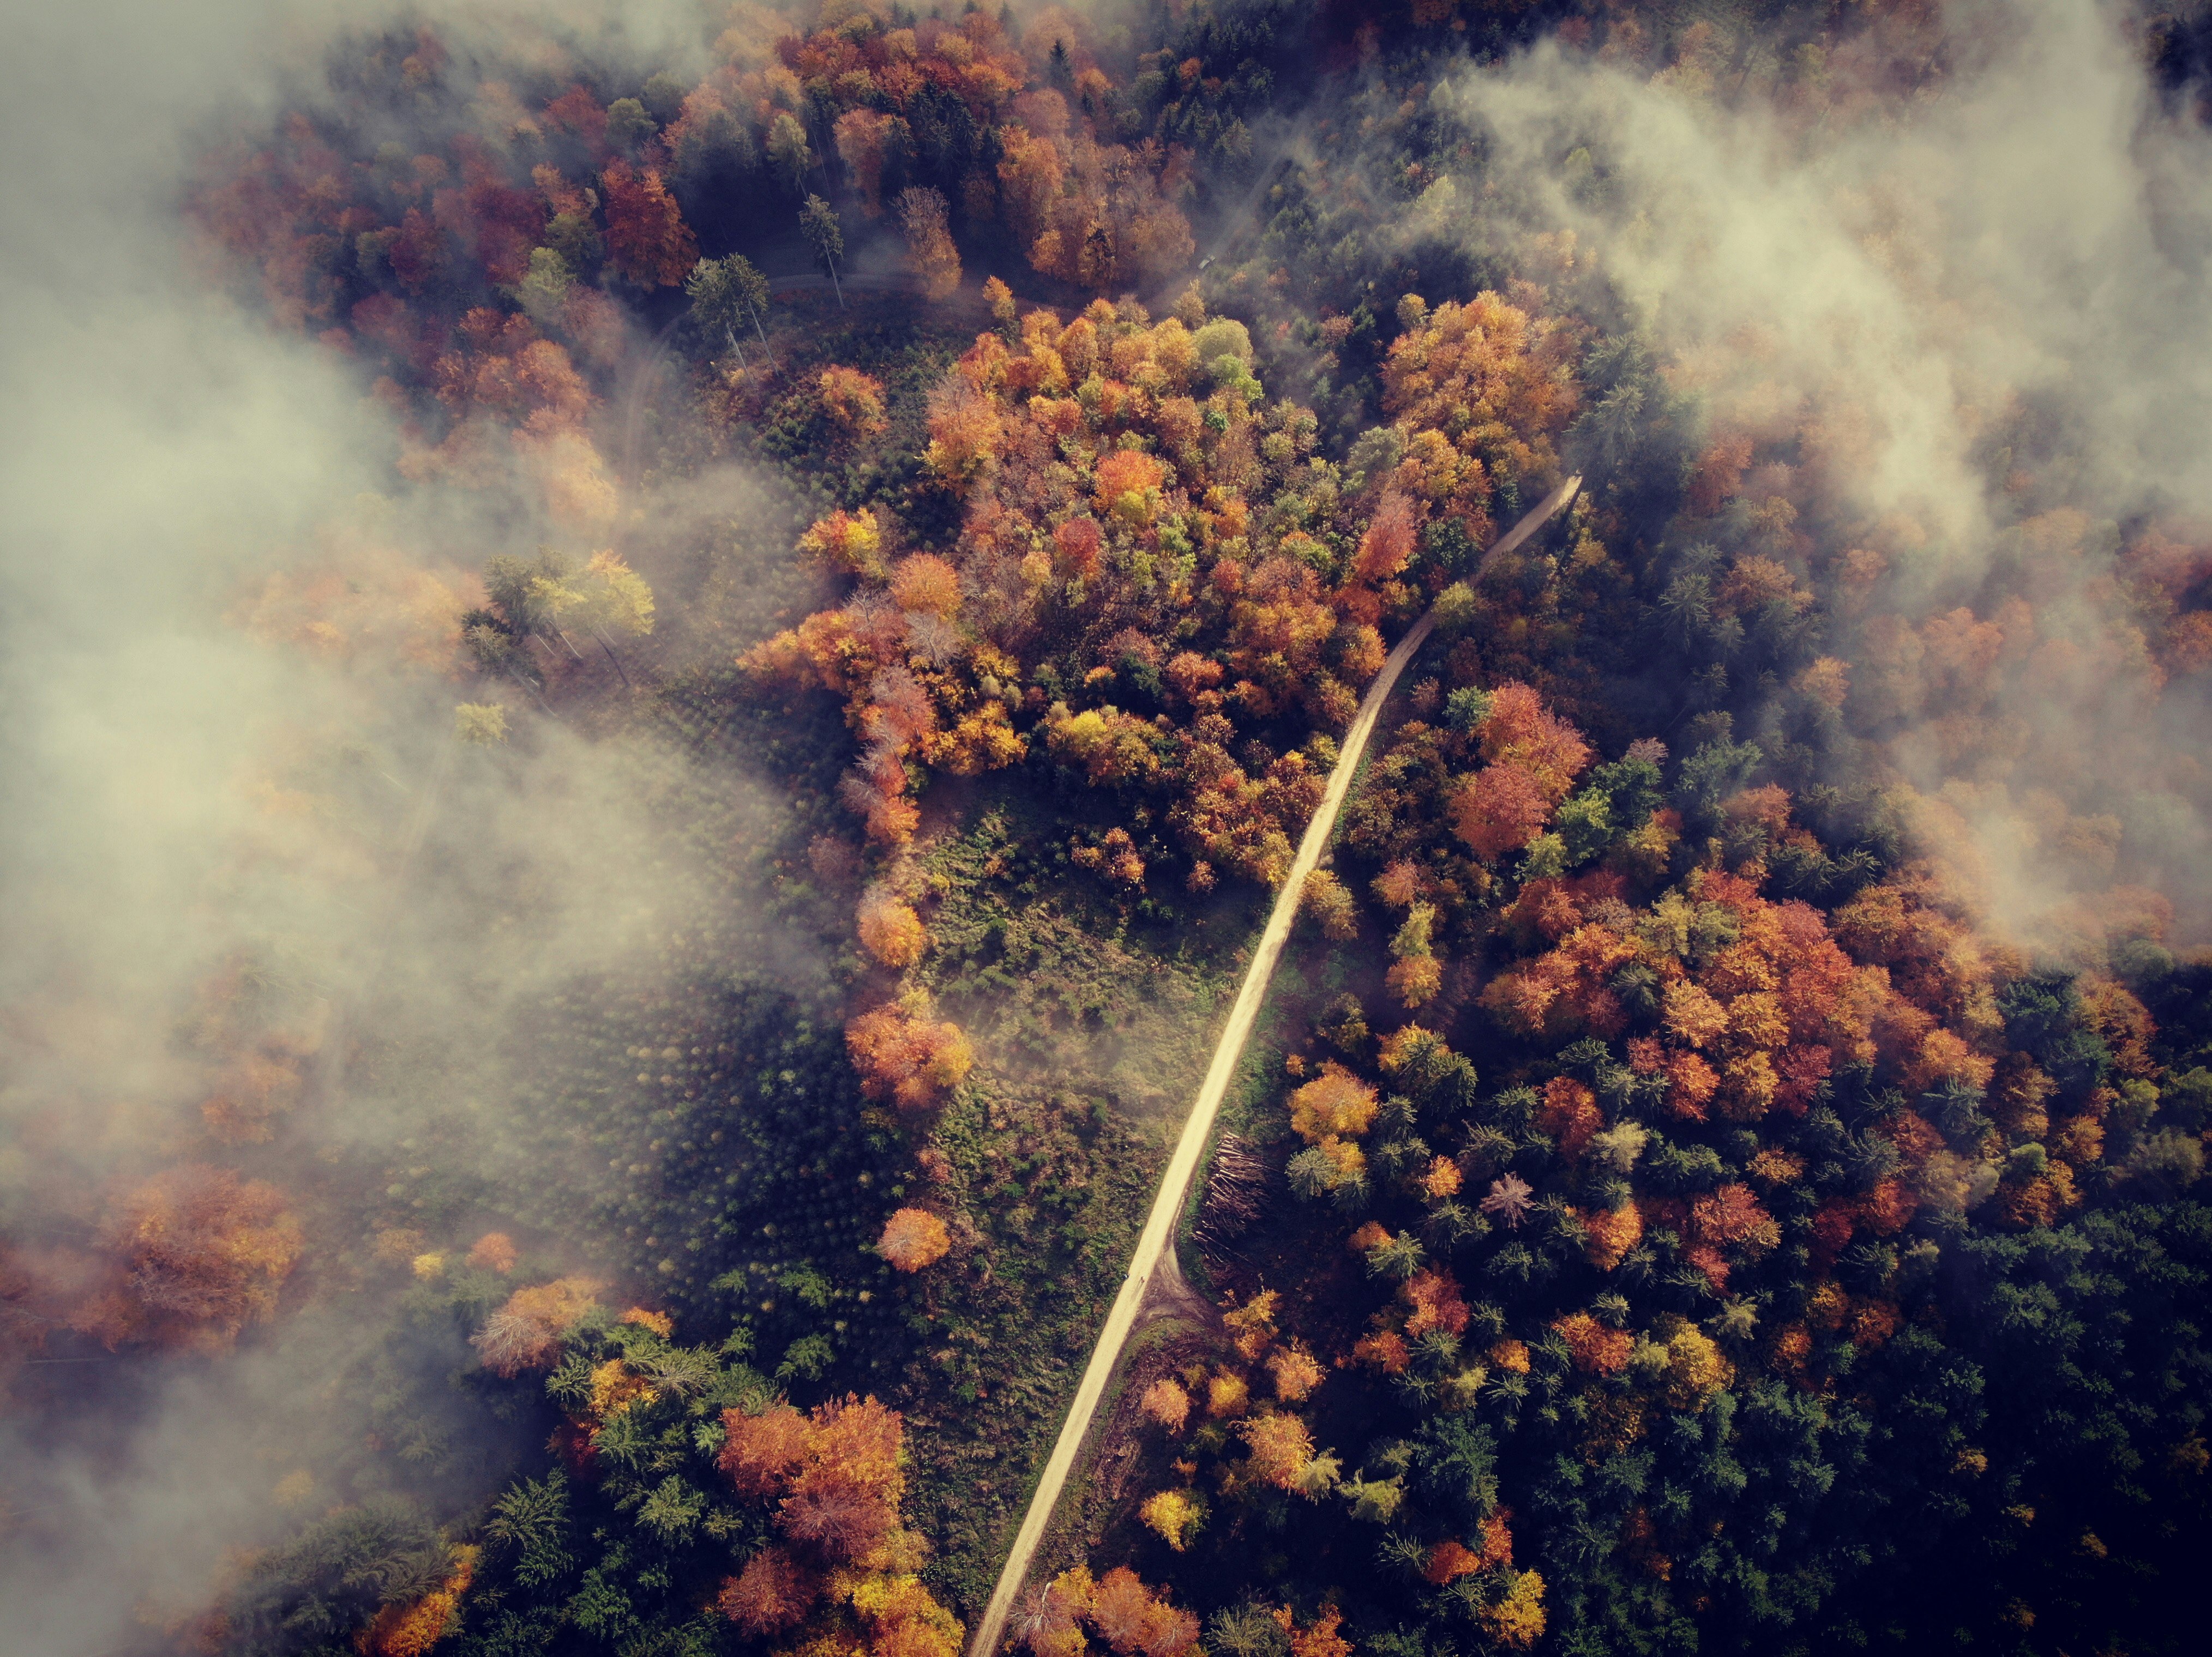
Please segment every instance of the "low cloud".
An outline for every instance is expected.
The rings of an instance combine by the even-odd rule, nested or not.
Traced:
[[[1488,143],[1480,198],[1462,179],[1438,183],[1407,218],[1414,232],[1519,258],[1613,325],[1646,335],[1674,385],[1703,398],[1713,436],[1741,432],[1754,443],[1741,499],[1784,501],[1762,532],[1849,600],[1836,620],[1862,723],[1897,776],[1942,799],[1938,832],[1972,827],[1991,914],[2033,943],[2064,944],[2067,890],[2118,877],[2163,885],[2203,923],[2207,800],[2203,686],[2159,659],[2156,631],[2113,586],[2148,528],[2212,522],[2212,460],[2198,437],[2212,412],[2212,318],[2204,276],[2212,234],[2212,143],[2197,121],[2166,112],[2117,9],[1965,4],[1917,39],[1881,33],[1778,57],[1694,30],[1664,72],[1548,43],[1500,69],[1465,71],[1433,95]],[[2084,864],[2059,842],[2114,839]]]
[[[711,798],[732,841],[777,831],[757,791],[670,744],[597,742],[507,686],[452,671],[451,619],[491,553],[531,554],[559,528],[513,500],[396,479],[403,433],[353,365],[237,303],[182,212],[195,157],[227,134],[259,130],[316,93],[323,56],[348,28],[414,26],[398,9],[312,7],[287,3],[53,8],[21,20],[0,84],[13,119],[0,279],[10,325],[0,353],[9,420],[0,546],[0,1272],[11,1322],[36,1321],[22,1274],[93,1247],[118,1193],[165,1168],[208,1162],[283,1183],[309,1238],[285,1314],[232,1352],[145,1360],[58,1335],[13,1375],[20,1405],[3,1444],[14,1492],[0,1517],[0,1596],[23,1648],[58,1657],[137,1648],[207,1591],[227,1547],[261,1545],[350,1494],[364,1427],[331,1403],[360,1396],[382,1328],[338,1255],[364,1243],[332,1229],[345,1182],[471,1095],[498,1103],[505,1022],[529,998],[583,972],[653,973],[672,935],[743,898],[678,835],[667,797]],[[272,998],[300,1062],[267,1120],[216,1132],[208,1064],[186,1035],[210,1001],[248,980]],[[564,7],[477,7],[437,20],[452,50],[489,50],[512,25],[660,63],[703,53],[709,17],[685,5],[592,17]],[[729,467],[690,483],[635,560],[650,573],[734,517],[763,520],[762,481]],[[490,750],[454,741],[456,702],[506,701],[512,740]],[[740,634],[765,626],[723,560],[716,624]],[[457,1339],[431,1338],[416,1358],[440,1375],[466,1357]],[[501,1447],[488,1438],[467,1466],[496,1478]],[[785,965],[798,978],[820,965],[795,944]]]

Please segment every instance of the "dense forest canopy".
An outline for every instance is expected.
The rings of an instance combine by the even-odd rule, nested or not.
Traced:
[[[2183,1652],[2211,1504],[2212,463],[2203,455],[2212,11],[1917,3],[1200,0],[1097,6],[674,3],[626,15],[571,6],[48,17],[8,74],[27,137],[5,257],[14,330],[0,1064],[0,1594],[40,1654],[956,1657],[977,1627],[1271,906],[1299,918],[1177,1234],[1004,1639],[1036,1657],[1485,1657],[1494,1653]],[[1319,868],[1292,865],[1371,685],[1407,650]],[[1567,504],[1515,546],[1499,537],[1564,484]]]

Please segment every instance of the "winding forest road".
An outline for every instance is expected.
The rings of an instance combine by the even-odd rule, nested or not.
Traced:
[[[1403,670],[1431,634],[1433,612],[1424,616],[1395,646],[1364,698],[1260,939],[1194,1103],[1158,1188],[1128,1269],[983,1617],[969,1647],[968,1657],[992,1657],[1104,1393],[1107,1384],[1171,1243],[1189,1184],[1212,1134],[1214,1123],[1297,915],[1303,883],[1323,857],[1380,714]],[[1484,555],[1483,566],[1522,543],[1569,503],[1581,483],[1578,475],[1559,485]]]

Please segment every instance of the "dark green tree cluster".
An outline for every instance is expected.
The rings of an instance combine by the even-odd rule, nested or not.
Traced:
[[[678,1346],[642,1321],[620,1321],[601,1308],[570,1333],[543,1391],[568,1417],[559,1431],[565,1460],[538,1478],[516,1480],[494,1501],[479,1532],[483,1557],[455,1651],[473,1657],[512,1657],[568,1649],[633,1650],[642,1639],[659,1650],[702,1654],[738,1649],[736,1632],[712,1605],[719,1582],[769,1539],[769,1514],[734,1497],[715,1466],[724,1411],[757,1414],[776,1399],[773,1386],[743,1363],[747,1346],[741,1333],[716,1348]]]

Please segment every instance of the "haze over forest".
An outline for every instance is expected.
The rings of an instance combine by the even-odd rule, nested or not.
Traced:
[[[1298,917],[1174,1234],[995,1649],[1056,1657],[2185,1652],[2210,1520],[2212,1090],[2212,10],[2191,3],[1163,0],[1146,4],[88,3],[10,30],[0,663],[0,1587],[11,1649],[47,1655],[956,1657],[976,1636],[1273,905]],[[1291,861],[1389,652],[1420,628],[1313,874]],[[1565,506],[1510,549],[1498,538],[1571,479]]]

